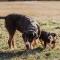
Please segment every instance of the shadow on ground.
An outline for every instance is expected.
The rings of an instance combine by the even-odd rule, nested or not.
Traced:
[[[26,56],[30,54],[32,54],[39,53],[43,51],[43,48],[37,47],[39,48],[36,48],[32,50],[26,50],[14,51],[4,51],[6,52],[0,51],[0,59],[4,59],[2,58],[6,59],[9,59],[14,57],[18,57],[22,55],[26,55]]]

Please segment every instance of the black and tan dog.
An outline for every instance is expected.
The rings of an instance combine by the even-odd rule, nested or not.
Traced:
[[[57,36],[56,33],[52,33],[44,31],[41,31],[41,34],[39,38],[41,42],[44,46],[45,49],[48,44],[50,46],[48,47],[54,48],[55,46]],[[43,40],[44,44],[42,42]]]
[[[5,26],[8,31],[9,35],[9,37],[8,44],[10,49],[12,44],[13,48],[14,46],[14,42],[13,37],[16,30],[19,30],[22,34],[22,36],[26,45],[27,50],[28,49],[31,49],[31,43],[33,45],[35,44],[31,42],[35,41],[40,35],[40,28],[37,22],[33,20],[32,20],[26,16],[25,15],[15,14],[10,14],[4,17],[0,17],[0,19],[5,19]]]

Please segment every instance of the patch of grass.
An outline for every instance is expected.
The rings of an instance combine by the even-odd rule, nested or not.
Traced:
[[[56,29],[60,29],[60,27],[58,26],[56,27],[54,28]]]
[[[15,43],[17,47],[18,48],[14,50],[10,50],[9,51],[7,42],[8,40],[8,33],[4,26],[4,21],[0,22],[0,59],[3,60],[56,60],[54,59],[59,60],[60,58],[60,47],[59,50],[55,49],[56,50],[52,49],[54,50],[47,50],[43,49],[40,45],[37,49],[37,45],[35,49],[26,51],[24,48],[25,48],[24,44],[21,33],[18,31],[16,31],[14,38],[15,36]],[[46,20],[43,22],[42,20],[41,22],[39,21],[41,28],[47,31],[52,31],[53,29],[53,32],[57,30],[54,28],[56,27],[60,28],[57,26],[60,26],[60,24],[56,22],[54,22],[51,20]],[[56,33],[60,32],[59,31],[58,29]],[[57,45],[59,45],[58,43]],[[18,38],[18,39],[17,40],[17,38]],[[58,37],[58,39],[59,39],[59,38]]]

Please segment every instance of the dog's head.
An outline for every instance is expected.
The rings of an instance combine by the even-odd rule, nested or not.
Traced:
[[[57,37],[56,33],[49,33],[48,37],[50,46],[53,48],[55,47],[55,45]]]
[[[38,35],[35,31],[31,30],[32,31],[28,31],[23,34],[24,41],[27,49],[33,49],[33,46],[31,46],[32,42],[38,38]]]

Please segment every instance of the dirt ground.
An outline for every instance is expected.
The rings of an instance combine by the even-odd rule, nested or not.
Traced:
[[[49,17],[57,19],[59,19],[60,13],[60,2],[58,1],[53,2],[52,0],[52,2],[50,1],[51,2],[45,1],[46,2],[42,1],[38,2],[36,1],[32,2],[34,1],[30,2],[32,1],[28,2],[29,1],[25,2],[0,2],[0,15],[6,15],[10,13],[18,13],[28,15],[37,17],[41,17],[48,18],[46,17],[50,18]],[[42,18],[42,19],[43,19],[44,18]]]

